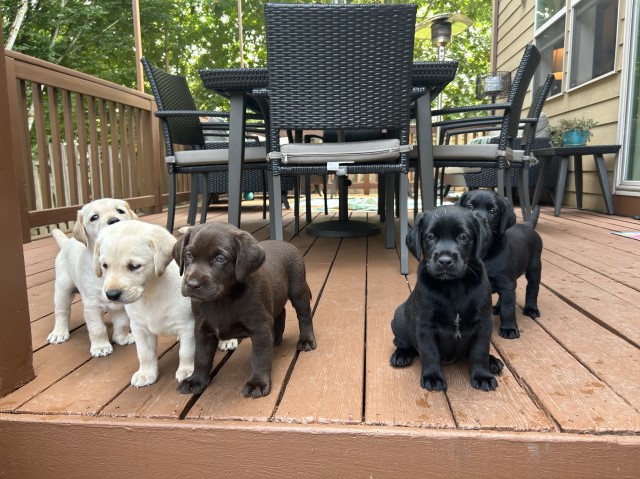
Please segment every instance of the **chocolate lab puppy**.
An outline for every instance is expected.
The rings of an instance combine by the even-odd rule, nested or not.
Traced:
[[[195,319],[195,361],[193,374],[182,381],[178,388],[181,393],[201,394],[208,385],[214,354],[220,340],[251,337],[252,346],[252,374],[242,390],[243,396],[256,398],[270,394],[273,346],[280,344],[283,335],[285,319],[285,304],[289,298],[298,316],[300,332],[297,348],[300,352],[316,349],[310,306],[311,293],[306,280],[304,259],[296,247],[283,241],[264,241],[259,243],[253,236],[227,223],[216,222],[192,227],[174,245],[173,255],[183,275],[181,290],[183,295],[191,298],[193,312]]]
[[[493,314],[499,314],[501,321],[499,331],[500,336],[509,339],[519,338],[520,334],[516,321],[516,286],[518,278],[524,274],[527,280],[526,294],[523,313],[533,319],[540,317],[537,300],[541,278],[541,256],[543,244],[540,236],[529,223],[516,223],[516,217],[510,200],[490,190],[473,190],[463,194],[458,202],[460,206],[481,214],[486,218],[492,231],[491,245],[482,259],[494,292],[498,293],[499,298],[493,310]]]
[[[492,376],[503,368],[503,362],[489,354],[492,326],[491,303],[491,287],[481,260],[490,242],[489,227],[484,219],[458,206],[443,206],[417,215],[413,229],[409,231],[406,241],[409,249],[419,261],[417,284],[407,300],[397,308],[391,324],[396,348],[390,359],[391,366],[402,367],[409,365],[415,356],[419,355],[422,363],[421,386],[428,390],[446,390],[446,382],[440,365],[468,357],[471,384],[474,388],[486,391],[495,390],[498,381]]]

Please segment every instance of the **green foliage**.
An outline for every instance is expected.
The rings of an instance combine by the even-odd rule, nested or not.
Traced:
[[[549,126],[550,141],[551,145],[555,147],[563,145],[563,134],[574,129],[588,131],[587,142],[591,139],[593,135],[591,130],[599,123],[591,119],[588,119],[584,118],[560,119],[556,126]]]
[[[136,88],[136,72],[131,1],[119,0],[2,0],[3,33],[6,40],[21,3],[28,1],[28,9],[13,49],[29,55],[130,87]],[[222,105],[225,101],[201,85],[198,69],[240,67],[237,15],[237,0],[140,0],[140,16],[143,53],[151,62],[167,70],[187,77],[198,105],[204,109]],[[474,103],[475,75],[489,71],[492,0],[418,0],[420,20],[439,13],[463,13],[475,22],[472,26],[455,37],[447,49],[447,58],[460,61],[457,78],[447,88],[443,97],[444,106]],[[242,0],[243,18],[244,67],[255,67],[267,64],[262,0]],[[428,41],[416,40],[414,58],[421,61],[437,60],[437,49]],[[380,0],[358,0],[359,3],[380,3]],[[295,0],[296,3],[315,3],[311,0]],[[401,0],[397,3],[409,3],[408,0]],[[305,52],[291,52],[295,55]]]

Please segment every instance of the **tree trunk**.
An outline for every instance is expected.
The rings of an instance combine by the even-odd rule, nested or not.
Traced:
[[[20,6],[18,10],[15,18],[12,24],[5,47],[11,51],[19,32],[24,19],[28,10],[28,0],[21,0]],[[37,2],[38,1],[34,1],[34,7]]]

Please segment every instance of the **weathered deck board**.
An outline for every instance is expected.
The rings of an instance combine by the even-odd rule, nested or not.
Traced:
[[[121,425],[154,434],[155,428],[170,429],[187,441],[190,436],[239,438],[256,433],[272,440],[309,443],[311,458],[321,436],[336,450],[351,448],[368,437],[377,437],[377,442],[401,456],[399,443],[428,445],[436,449],[430,462],[463,464],[458,448],[464,447],[465,464],[500,464],[504,456],[510,464],[527,464],[528,477],[561,471],[563,476],[602,477],[602,471],[625,475],[640,468],[640,318],[640,242],[610,234],[614,231],[640,230],[639,221],[567,208],[556,218],[550,208],[543,208],[537,228],[545,243],[539,305],[542,315],[536,322],[518,312],[521,337],[515,341],[493,336],[493,352],[507,363],[495,392],[485,393],[470,387],[466,362],[445,366],[447,392],[427,392],[419,387],[420,361],[400,370],[388,365],[393,348],[390,324],[395,308],[406,299],[416,280],[416,260],[410,258],[410,275],[400,276],[397,250],[384,248],[384,236],[344,239],[315,238],[302,233],[294,234],[292,212],[285,212],[286,237],[305,254],[308,281],[312,289],[318,350],[298,354],[295,350],[298,328],[294,311],[288,307],[284,341],[274,351],[273,390],[269,396],[256,400],[243,398],[240,391],[250,372],[251,340],[244,340],[235,353],[216,353],[211,386],[199,397],[178,394],[174,376],[178,360],[175,338],[161,337],[159,352],[160,379],[146,388],[133,388],[128,383],[138,364],[134,346],[115,346],[112,356],[91,359],[80,299],[72,306],[72,338],[65,344],[49,345],[45,339],[53,325],[54,258],[59,247],[48,237],[24,246],[29,293],[36,379],[0,401],[0,424],[14,424],[22,434],[42,414],[42,425],[60,436],[63,423],[84,438],[87,425],[108,430],[110,442]],[[262,219],[261,206],[243,205],[243,227],[260,239],[268,238],[268,220]],[[393,470],[416,470],[426,456],[395,464]],[[225,221],[226,211],[224,205],[211,207],[207,221]],[[164,226],[165,215],[151,215],[142,219]],[[186,224],[186,210],[178,210],[176,227]],[[518,303],[522,305],[526,280],[519,280]],[[614,454],[622,469],[601,458]],[[312,221],[328,221],[332,216],[318,215]],[[366,461],[353,469],[368,471]],[[381,447],[368,454],[383,455]]]

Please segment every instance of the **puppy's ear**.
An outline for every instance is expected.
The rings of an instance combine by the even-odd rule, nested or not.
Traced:
[[[73,235],[75,239],[87,246],[89,245],[89,239],[88,234],[85,227],[84,228],[83,215],[82,210],[79,210],[77,216],[76,222],[73,229]]]
[[[484,258],[491,245],[492,239],[492,232],[489,224],[485,216],[479,213],[474,212],[471,216],[476,232],[475,257],[479,260]]]
[[[466,207],[467,203],[468,196],[468,192],[464,192],[461,196],[455,203],[456,206]]]
[[[135,212],[133,211],[127,202],[123,200],[124,206],[128,217],[133,220],[137,220],[139,219]]]
[[[172,251],[173,257],[179,266],[179,274],[182,276],[184,272],[184,251],[189,242],[191,234],[191,230],[190,229],[185,232],[184,236],[180,237],[174,245]]]
[[[516,222],[516,216],[511,201],[506,197],[498,196],[502,201],[501,207],[502,209],[501,216],[500,229],[500,233],[503,234],[509,227],[513,226]]]
[[[415,217],[414,226],[409,231],[406,237],[406,244],[410,252],[420,261],[422,256],[421,232],[428,219],[428,212],[421,212]]]
[[[248,276],[259,268],[263,263],[265,259],[265,253],[263,249],[252,235],[246,232],[240,232],[235,236],[236,250],[236,255],[235,272],[237,281],[241,283],[245,281]]]
[[[100,244],[98,239],[97,239],[94,246],[93,259],[93,265],[95,273],[98,278],[101,278],[103,273],[101,265],[99,260],[100,248]]]
[[[174,245],[176,242],[175,238],[164,228],[159,228],[161,229],[154,230],[153,234],[147,237],[147,242],[151,250],[153,255],[155,275],[160,276],[163,274],[167,266],[173,259],[173,255]]]

